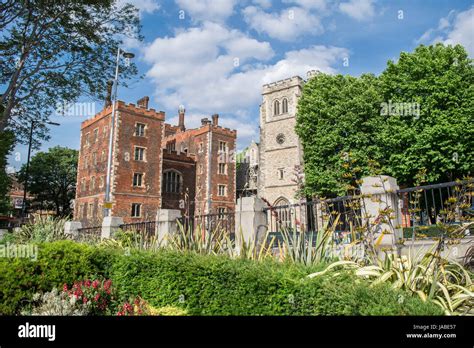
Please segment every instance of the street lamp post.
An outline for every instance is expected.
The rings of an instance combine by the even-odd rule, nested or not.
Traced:
[[[29,168],[31,153],[32,142],[33,136],[33,132],[35,125],[36,121],[31,119],[31,123],[29,137],[29,141],[27,159],[26,167],[25,172],[25,177],[22,207],[22,211],[21,215],[24,220],[26,218],[27,210],[27,200],[26,202],[27,196],[28,185],[29,173]],[[51,122],[46,122],[46,124],[57,126],[61,125],[59,123]]]
[[[109,144],[107,164],[106,182],[105,189],[104,212],[104,216],[110,216],[111,202],[110,203],[111,179],[111,170],[112,162],[113,146],[113,142],[115,130],[115,117],[117,97],[118,83],[119,66],[120,62],[120,57],[122,54],[124,58],[129,59],[133,58],[135,54],[126,52],[119,48],[117,49],[116,64],[115,75],[113,83],[113,93],[112,110],[110,126],[109,139]]]

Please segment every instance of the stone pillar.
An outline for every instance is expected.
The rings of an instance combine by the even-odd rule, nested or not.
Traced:
[[[384,175],[362,178],[361,194],[365,196],[363,199],[362,215],[365,221],[368,219],[373,233],[373,243],[378,242],[379,247],[388,247],[393,248],[398,240],[402,237],[402,216],[398,196],[396,192],[399,188],[395,178]],[[378,220],[380,212],[387,208],[390,210],[390,223]]]
[[[177,224],[177,219],[181,218],[181,211],[174,209],[160,209],[157,211],[156,222],[156,232],[157,238],[159,245],[166,245],[169,237],[177,232],[178,225]]]
[[[122,224],[124,223],[122,218],[120,217],[107,216],[103,218],[101,236],[102,239],[111,238],[113,237],[115,232],[119,229]]]
[[[66,235],[70,235],[74,240],[77,236],[78,237],[79,232],[78,230],[83,227],[82,226],[81,222],[77,221],[66,221],[64,227],[64,234]]]
[[[267,206],[264,201],[258,197],[254,196],[250,197],[242,197],[237,200],[235,212],[235,235],[237,250],[239,254],[242,243],[242,239],[246,244],[256,242],[258,246],[263,242],[268,228],[267,213],[262,210]]]

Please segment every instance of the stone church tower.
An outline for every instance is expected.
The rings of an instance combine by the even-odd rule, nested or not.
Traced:
[[[302,91],[304,81],[299,75],[290,78],[264,85],[262,94],[263,98],[260,108],[260,143],[259,148],[260,152],[258,196],[263,198],[273,205],[282,205],[298,203],[299,199],[295,197],[299,186],[296,181],[297,168],[303,165],[303,150],[299,139],[295,131],[297,107],[297,103]]]

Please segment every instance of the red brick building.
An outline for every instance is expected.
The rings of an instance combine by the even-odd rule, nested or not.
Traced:
[[[235,199],[235,164],[233,159],[236,143],[236,131],[220,127],[218,123],[218,115],[213,115],[212,120],[203,119],[200,128],[186,130],[184,123],[184,109],[179,110],[179,125],[173,126],[165,123],[165,112],[148,109],[148,97],[144,97],[135,105],[118,101],[116,105],[116,119],[113,145],[111,185],[112,216],[122,217],[125,222],[133,222],[155,220],[158,208],[182,210],[183,214],[196,215],[227,212],[234,209]],[[81,128],[81,145],[79,153],[78,172],[74,218],[86,225],[100,225],[103,216],[108,148],[112,106],[110,105],[92,118],[83,122]]]

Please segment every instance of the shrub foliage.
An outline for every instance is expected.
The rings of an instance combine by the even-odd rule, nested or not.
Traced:
[[[235,260],[225,256],[213,256],[163,250],[153,252],[133,251],[129,254],[112,249],[79,244],[69,241],[39,244],[39,255],[37,260],[0,258],[0,314],[18,314],[21,308],[27,306],[35,293],[48,291],[65,283],[71,284],[78,280],[96,277],[111,278],[116,288],[117,300],[122,303],[132,298],[140,297],[155,308],[171,306],[185,311],[191,315],[434,315],[443,313],[436,305],[421,300],[404,292],[391,289],[385,283],[370,289],[367,282],[348,273],[338,277],[318,277],[312,280],[305,277],[310,273],[321,270],[324,265],[312,266],[269,260],[258,262],[243,259]]]
[[[36,260],[27,258],[0,258],[0,314],[12,314],[17,313],[19,309],[27,305],[35,293],[41,293],[50,291],[54,288],[62,288],[64,283],[71,284],[78,280],[90,278],[97,276],[107,277],[109,267],[115,254],[112,250],[92,247],[70,241],[58,241],[58,242],[38,244],[38,254]]]
[[[302,279],[310,272],[319,268],[289,263],[280,263],[270,260],[259,262],[248,260],[234,260],[221,256],[206,256],[194,254],[162,251],[156,253],[133,253],[128,257],[121,258],[114,266],[112,276],[122,296],[141,296],[153,306],[164,306],[169,305],[184,308],[192,315],[426,315],[441,314],[441,310],[431,303],[426,303],[401,291],[396,291],[383,284],[369,289],[367,282],[356,279],[348,274],[337,278],[323,277],[316,279]]]

